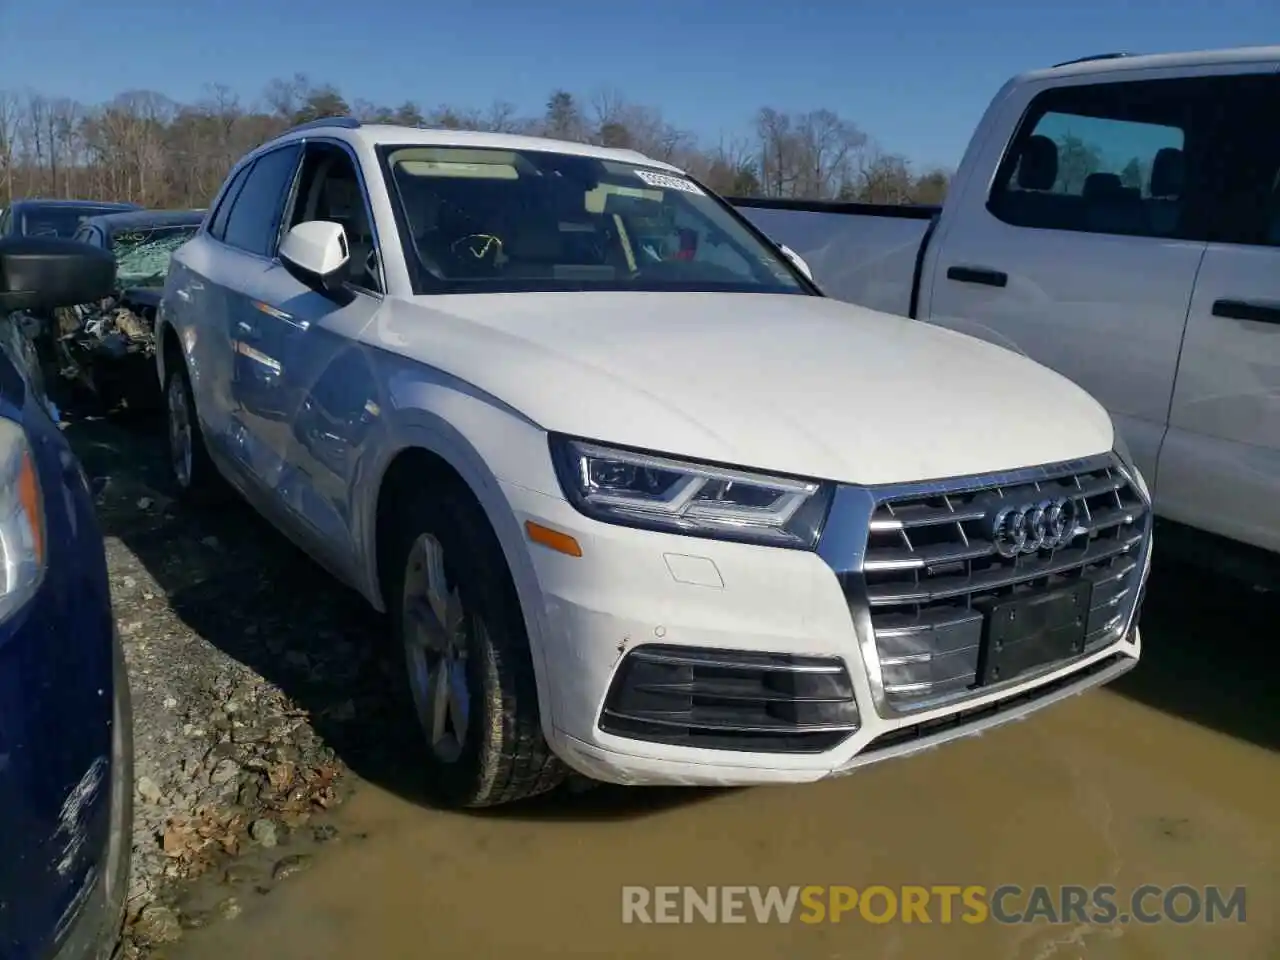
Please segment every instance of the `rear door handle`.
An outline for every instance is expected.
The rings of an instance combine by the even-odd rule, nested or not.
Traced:
[[[1280,325],[1280,302],[1249,301],[1229,299],[1220,299],[1213,302],[1212,314],[1219,317]]]
[[[978,284],[1002,288],[1007,285],[1008,277],[1006,273],[986,268],[954,266],[947,269],[947,279],[961,282]]]

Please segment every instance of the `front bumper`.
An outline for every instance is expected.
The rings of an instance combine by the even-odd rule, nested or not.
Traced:
[[[927,749],[950,740],[973,735],[1114,679],[1136,664],[1141,652],[1140,634],[1133,623],[1115,640],[1057,667],[931,708],[899,712],[885,705],[883,689],[874,687],[846,593],[830,561],[815,553],[669,535],[600,523],[582,516],[568,502],[512,485],[503,486],[522,528],[527,519],[574,536],[582,547],[582,557],[572,557],[529,543],[539,595],[532,611],[540,656],[544,731],[555,751],[574,769],[597,780],[627,784],[741,785],[814,781],[846,773],[871,762]],[[627,655],[644,644],[666,649],[717,650],[834,660],[844,665],[858,709],[857,729],[823,749],[723,749],[617,735],[601,725],[610,688]]]

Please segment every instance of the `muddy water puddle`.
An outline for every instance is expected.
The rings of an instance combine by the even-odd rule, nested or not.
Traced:
[[[244,899],[238,916],[189,933],[165,953],[174,960],[549,957],[740,958],[1280,958],[1280,754],[1103,689],[946,749],[863,769],[856,776],[808,786],[733,791],[625,791],[611,789],[484,815],[443,814],[364,785],[336,820],[342,840],[327,844],[308,870]],[[750,894],[740,895],[746,923],[709,923],[695,901],[689,923],[623,923],[623,887],[1114,885],[1125,913],[1135,887],[1245,887],[1245,921],[975,924],[958,896],[949,924],[936,897],[909,922],[869,921],[855,905],[835,923],[798,903],[790,922],[757,922]],[[1006,914],[1027,909],[1026,894],[1002,900]],[[884,920],[886,900],[878,893],[869,915]],[[1178,915],[1191,910],[1188,893],[1172,905]],[[1162,896],[1151,895],[1141,903],[1161,912]]]

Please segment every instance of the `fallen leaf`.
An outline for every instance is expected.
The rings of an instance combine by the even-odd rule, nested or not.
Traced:
[[[290,786],[295,776],[295,765],[289,761],[285,761],[270,767],[268,774],[268,779],[273,789],[278,792],[283,792]]]

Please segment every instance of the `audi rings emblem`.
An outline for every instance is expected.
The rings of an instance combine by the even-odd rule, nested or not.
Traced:
[[[1066,546],[1076,537],[1079,514],[1079,501],[1071,498],[1055,498],[1034,503],[1000,508],[995,514],[991,528],[991,537],[998,555],[1008,558],[1035,553],[1041,550],[1055,550]]]

